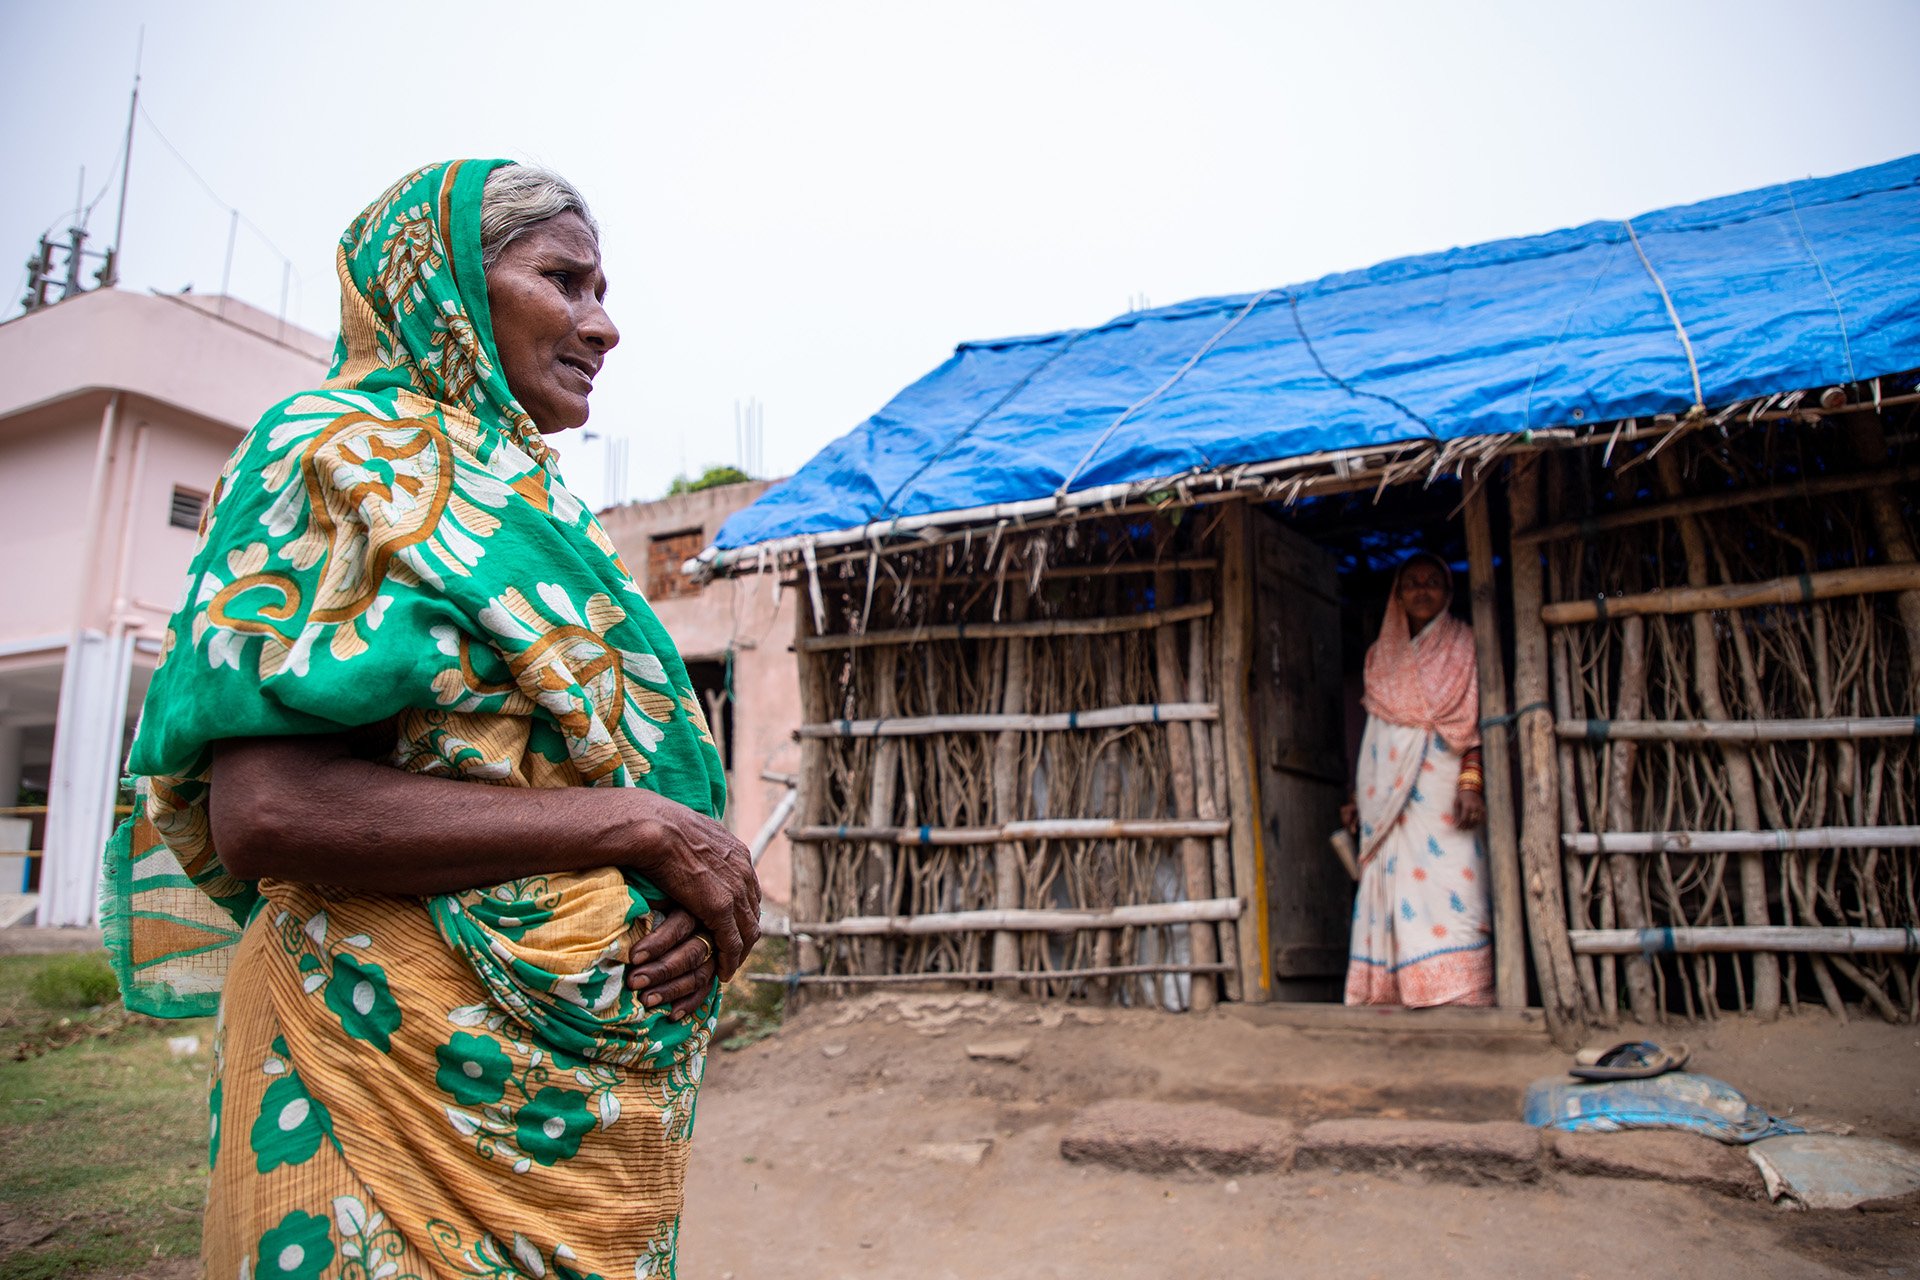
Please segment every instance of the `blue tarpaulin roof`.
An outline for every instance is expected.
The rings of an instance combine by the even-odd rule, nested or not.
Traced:
[[[715,541],[722,551],[886,521],[1361,447],[1607,422],[1890,374],[1920,366],[1920,155],[1829,178],[1792,182],[1636,217],[1398,260],[1262,293],[1205,299],[1124,315],[1096,328],[960,345],[951,358],[723,525]]]

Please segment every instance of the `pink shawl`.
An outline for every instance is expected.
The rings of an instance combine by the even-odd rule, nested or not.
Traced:
[[[1479,706],[1474,638],[1470,627],[1444,609],[1416,636],[1409,636],[1408,620],[1399,596],[1400,573],[1396,573],[1380,635],[1366,654],[1363,705],[1369,713],[1391,723],[1433,730],[1457,753],[1479,744]],[[1450,570],[1447,595],[1450,604],[1452,591]]]

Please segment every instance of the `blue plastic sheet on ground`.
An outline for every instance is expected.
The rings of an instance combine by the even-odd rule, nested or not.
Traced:
[[[1920,155],[1832,177],[1803,180],[1634,217],[1404,259],[1257,294],[1201,299],[1119,317],[1096,328],[961,345],[950,359],[724,525],[715,540],[722,550],[884,521],[1363,446],[1572,426],[1735,403],[1752,397],[1905,372],[1915,366],[1920,330]]]
[[[1665,1128],[1692,1131],[1728,1144],[1745,1144],[1769,1137],[1806,1132],[1801,1127],[1770,1115],[1729,1084],[1712,1077],[1690,1073],[1672,1072],[1648,1079],[1586,1083],[1555,1076],[1534,1082],[1527,1090],[1523,1114],[1526,1124],[1569,1131],[1614,1132],[1632,1129]]]

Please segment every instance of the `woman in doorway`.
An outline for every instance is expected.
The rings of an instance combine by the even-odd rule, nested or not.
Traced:
[[[1448,612],[1452,594],[1452,573],[1440,558],[1422,551],[1404,562],[1395,577],[1381,633],[1366,655],[1364,704],[1368,718],[1359,755],[1355,796],[1342,815],[1359,839],[1361,874],[1354,912],[1345,999],[1348,1004],[1485,1005],[1492,1003],[1493,975],[1485,853],[1477,832],[1484,819],[1475,650],[1471,628]]]

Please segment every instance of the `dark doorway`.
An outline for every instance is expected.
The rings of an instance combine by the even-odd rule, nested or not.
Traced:
[[[725,770],[731,780],[733,768],[733,707],[729,663],[723,659],[688,659],[685,664],[695,697],[699,700],[706,715]]]
[[[1365,652],[1378,633],[1395,570],[1415,550],[1431,550],[1455,568],[1454,613],[1466,616],[1468,592],[1458,482],[1444,479],[1427,488],[1401,486],[1255,509],[1252,532],[1255,641],[1250,726],[1254,737],[1267,910],[1267,947],[1273,968],[1273,999],[1283,1001],[1339,1001],[1343,996],[1355,884],[1329,843],[1340,824],[1339,806],[1348,798],[1366,715],[1361,705]]]

